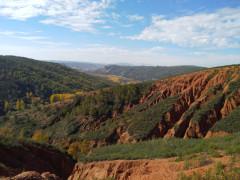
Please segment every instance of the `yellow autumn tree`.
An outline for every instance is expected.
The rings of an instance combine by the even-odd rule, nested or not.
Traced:
[[[40,142],[47,142],[49,140],[49,136],[47,134],[43,134],[45,133],[41,130],[36,130],[33,134],[32,139],[33,141]]]
[[[16,110],[24,110],[25,108],[25,104],[23,100],[19,99],[16,101]]]

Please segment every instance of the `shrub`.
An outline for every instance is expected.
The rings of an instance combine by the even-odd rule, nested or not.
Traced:
[[[88,152],[89,154],[90,148],[90,144],[89,142],[84,140],[84,141],[73,142],[72,145],[71,143],[67,151],[68,153],[69,154],[75,158],[78,158],[76,157],[83,155],[81,154],[86,155]]]

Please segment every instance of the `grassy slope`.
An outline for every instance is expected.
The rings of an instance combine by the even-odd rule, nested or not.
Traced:
[[[144,142],[133,144],[113,145],[94,149],[92,153],[85,157],[80,156],[78,160],[85,161],[98,161],[105,160],[128,159],[150,159],[161,158],[176,157],[180,157],[198,153],[206,152],[210,154],[216,154],[220,152],[223,152],[227,154],[240,154],[240,133],[237,133],[230,136],[212,138],[208,139],[191,139],[187,140],[181,139],[164,139],[152,140]]]

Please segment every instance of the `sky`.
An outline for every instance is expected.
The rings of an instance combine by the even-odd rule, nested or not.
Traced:
[[[240,0],[0,0],[0,54],[23,56],[41,60],[65,60],[108,64],[125,63],[139,65],[160,65],[164,66],[179,65],[195,65],[211,67],[232,64],[240,64]]]

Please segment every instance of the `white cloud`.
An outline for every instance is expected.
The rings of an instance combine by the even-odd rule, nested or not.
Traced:
[[[135,15],[129,15],[128,18],[130,21],[135,22],[144,20],[144,17],[137,14],[133,14]]]
[[[111,29],[112,27],[113,26],[106,25],[101,27],[104,29]]]
[[[240,48],[240,8],[225,8],[217,11],[213,13],[201,13],[188,16],[177,17],[173,19],[168,19],[162,16],[153,16],[151,26],[147,27],[138,35],[127,37],[133,40],[139,40],[154,41],[170,43],[178,45],[184,47],[206,47],[229,48],[233,48],[231,47]]]
[[[64,46],[69,45],[68,43],[60,42],[51,41],[50,38],[46,37],[47,36],[36,35],[32,33],[18,31],[0,30],[0,38],[2,37],[6,37],[10,38],[19,39],[31,42],[37,44],[45,45],[50,46]],[[40,31],[38,31],[35,33],[40,33]]]
[[[14,31],[10,31],[6,30],[8,31],[4,30],[6,31],[0,31],[0,37],[2,36],[6,37],[6,36],[8,37],[21,39],[28,40],[45,40],[48,38],[46,37],[37,35],[33,35],[26,32]]]
[[[45,24],[51,24],[66,27],[71,29],[75,31],[94,31],[97,24],[104,24],[104,19],[105,11],[111,4],[112,0],[101,0],[97,1],[87,0],[0,0],[0,16],[4,16],[8,17],[12,19],[21,20],[25,20],[31,18],[40,16],[44,18],[41,22]]]

